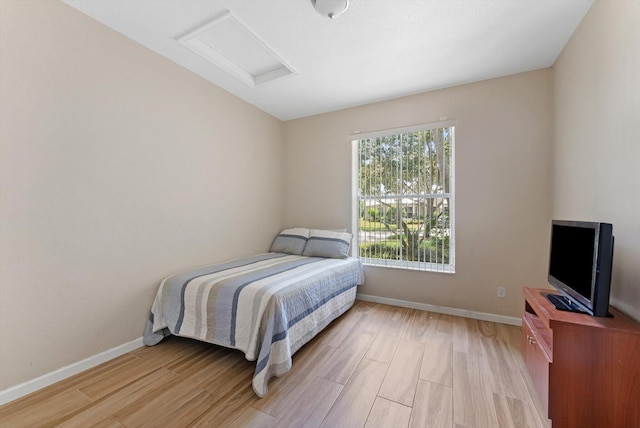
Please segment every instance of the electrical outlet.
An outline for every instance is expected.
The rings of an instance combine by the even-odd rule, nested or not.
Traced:
[[[497,287],[497,297],[502,298],[504,298],[506,295],[506,291],[504,287]]]

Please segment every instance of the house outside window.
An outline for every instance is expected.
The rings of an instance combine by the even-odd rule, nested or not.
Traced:
[[[454,158],[455,128],[453,122],[441,122],[431,124],[357,135],[358,140],[353,140],[353,181],[354,205],[353,209],[354,253],[367,265],[371,265],[451,273],[455,272],[454,187]]]

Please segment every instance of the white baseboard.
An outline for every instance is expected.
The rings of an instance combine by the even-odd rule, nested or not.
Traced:
[[[356,298],[360,300],[414,309],[445,314],[475,319],[500,323],[517,326],[521,326],[521,318],[492,314],[461,309],[445,307],[422,303],[389,298],[382,297],[357,293]]]
[[[144,346],[143,344],[142,337],[100,353],[80,361],[46,374],[39,377],[0,391],[0,405],[10,402],[36,391],[91,368]]]

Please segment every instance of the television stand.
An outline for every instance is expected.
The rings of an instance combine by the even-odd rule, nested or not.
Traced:
[[[553,294],[553,290],[524,288],[525,310],[522,319],[522,355],[541,402],[545,408],[554,428],[571,427],[640,427],[640,402],[637,397],[640,392],[640,324],[610,306],[611,317],[594,317],[587,314],[557,310],[546,295]]]
[[[542,293],[552,304],[557,310],[572,312],[581,313],[585,313],[578,305],[565,297],[561,295],[550,293]]]

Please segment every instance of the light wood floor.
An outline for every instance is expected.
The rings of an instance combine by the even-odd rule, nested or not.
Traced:
[[[260,400],[250,387],[255,364],[245,360],[242,353],[187,339],[172,337],[153,347],[142,348],[8,404],[0,408],[0,427],[62,426],[75,427],[136,427],[141,426],[174,427],[198,426],[203,427],[415,427],[548,427],[520,354],[520,328],[512,326],[366,302],[357,301],[352,309],[332,324],[294,356],[293,369],[283,377],[271,379],[267,396]]]

